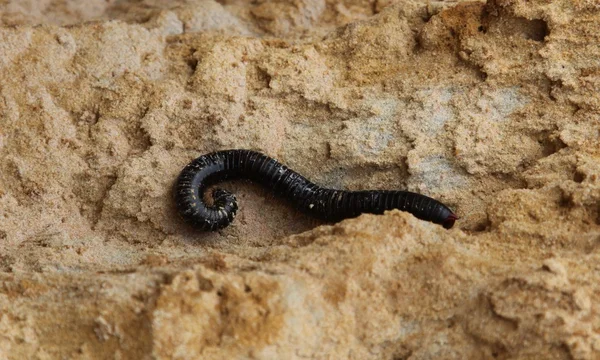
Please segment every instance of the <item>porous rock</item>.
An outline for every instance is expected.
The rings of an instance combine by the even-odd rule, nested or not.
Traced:
[[[600,10],[592,1],[496,0],[478,2],[286,0],[268,1],[22,1],[10,0],[0,6],[0,359],[118,358],[163,359],[600,359],[600,247],[600,77],[598,73]],[[430,195],[452,206],[461,218],[451,231],[396,210],[328,224],[308,218],[265,189],[243,181],[224,184],[239,198],[240,210],[232,226],[215,233],[199,233],[182,222],[173,209],[171,187],[182,166],[201,153],[228,148],[248,148],[268,153],[321,185],[349,189],[406,189]]]

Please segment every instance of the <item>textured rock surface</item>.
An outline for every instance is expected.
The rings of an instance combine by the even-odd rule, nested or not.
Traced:
[[[593,1],[492,0],[486,4],[413,1],[316,0],[240,1],[235,0],[141,1],[15,1],[0,2],[0,210],[0,359],[109,358],[151,359],[600,359],[600,37],[600,10]],[[243,181],[224,185],[238,194],[241,209],[233,226],[214,234],[198,233],[182,224],[173,210],[170,188],[181,167],[203,152],[227,148],[252,148],[274,156],[320,184],[347,189],[405,188],[435,197],[454,207],[462,218],[451,232],[396,210],[382,216],[366,215],[336,224],[323,224],[297,212],[265,190]]]

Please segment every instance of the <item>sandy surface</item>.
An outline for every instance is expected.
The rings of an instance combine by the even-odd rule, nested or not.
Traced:
[[[600,9],[594,1],[497,0],[483,3],[371,0],[183,1],[149,0],[131,1],[9,0],[0,4],[0,359],[600,359],[600,25]],[[180,222],[172,204],[171,187],[182,166],[201,153],[228,148],[250,148],[273,156],[321,185],[349,189],[406,189],[430,195],[453,207],[462,218],[451,231],[397,211],[327,224],[308,218],[262,188],[242,181],[223,185],[237,194],[241,208],[233,225],[217,233],[200,233]]]

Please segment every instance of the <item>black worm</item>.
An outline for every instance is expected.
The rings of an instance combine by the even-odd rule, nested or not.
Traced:
[[[440,224],[449,229],[458,218],[449,208],[440,202],[420,194],[404,191],[373,190],[367,191],[347,191],[324,188],[312,183],[304,177],[268,156],[249,150],[226,150],[206,154],[195,159],[182,170],[175,184],[174,193],[177,208],[183,219],[203,230],[211,231],[227,227],[233,220],[238,208],[235,196],[226,190],[216,189],[212,192],[213,204],[208,204],[204,199],[204,194],[207,187],[220,181],[241,178],[245,178],[259,183],[290,200],[302,211],[327,221],[337,221],[358,216],[363,213],[381,214],[386,210],[397,209],[409,212],[420,219]]]

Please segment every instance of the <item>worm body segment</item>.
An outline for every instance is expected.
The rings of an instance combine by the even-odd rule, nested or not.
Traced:
[[[225,150],[207,154],[196,158],[183,169],[176,182],[174,190],[175,201],[178,211],[184,220],[203,230],[212,231],[227,227],[233,220],[238,208],[235,196],[226,190],[217,189],[212,192],[213,204],[208,204],[204,199],[204,194],[208,186],[226,180],[244,178],[259,183],[294,203],[301,211],[327,221],[339,221],[343,219],[355,217],[363,213],[382,214],[385,210],[397,209],[409,212],[417,218],[439,224],[449,229],[458,218],[451,209],[438,201],[423,195],[406,191],[377,190],[359,191],[347,191],[324,188],[319,186],[272,158],[258,152],[247,150]]]

